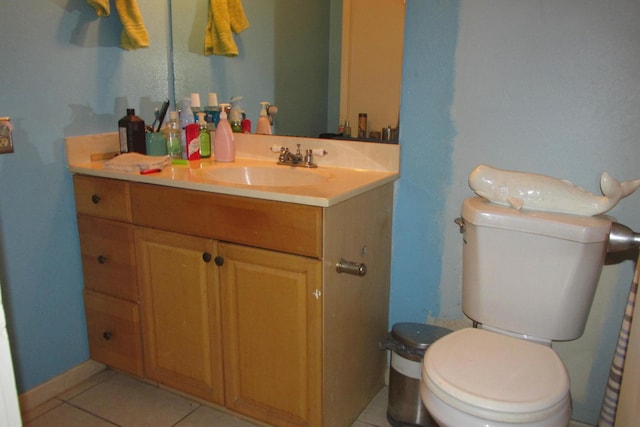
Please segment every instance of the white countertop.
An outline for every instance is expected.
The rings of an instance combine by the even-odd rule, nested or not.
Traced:
[[[399,179],[399,146],[394,144],[365,143],[351,141],[236,134],[236,161],[232,163],[216,162],[214,158],[191,161],[186,165],[171,165],[156,173],[147,174],[120,172],[104,168],[105,160],[91,161],[91,154],[119,151],[118,133],[107,133],[66,138],[68,169],[74,173],[224,194],[317,206],[328,207],[395,180]],[[294,153],[299,142],[302,152],[306,149],[323,148],[329,154],[313,159],[319,168],[309,171],[326,177],[321,184],[298,186],[294,185],[262,186],[227,183],[215,180],[207,175],[207,170],[238,167],[265,167],[286,168],[290,166],[276,166],[278,155],[269,149],[274,145],[286,146]]]

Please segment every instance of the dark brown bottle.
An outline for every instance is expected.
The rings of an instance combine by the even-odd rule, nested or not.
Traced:
[[[145,131],[145,121],[135,115],[135,109],[129,108],[127,110],[127,115],[118,121],[120,148],[120,153],[134,152],[146,154]]]

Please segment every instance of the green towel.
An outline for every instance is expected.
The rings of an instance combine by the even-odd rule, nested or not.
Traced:
[[[123,30],[121,35],[120,42],[122,48],[128,50],[141,48],[149,46],[149,37],[141,15],[136,0],[115,0],[115,6],[123,26]],[[89,5],[93,6],[98,16],[110,16],[110,9],[109,0],[87,0]]]
[[[209,5],[208,20],[205,35],[204,55],[238,56],[239,52],[232,33],[238,33],[248,28],[249,23],[246,17],[240,0],[209,0]]]

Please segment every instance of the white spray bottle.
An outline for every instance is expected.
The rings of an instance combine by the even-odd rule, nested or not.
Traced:
[[[217,126],[214,137],[214,153],[216,161],[225,162],[235,162],[235,145],[234,136],[229,122],[227,118],[226,109],[229,104],[220,104],[221,110],[220,115],[220,119]]]

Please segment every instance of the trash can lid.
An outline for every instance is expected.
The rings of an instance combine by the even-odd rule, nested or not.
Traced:
[[[449,329],[432,325],[428,325],[419,323],[405,322],[393,324],[391,335],[398,341],[407,347],[415,349],[425,349],[435,341],[451,332]]]

